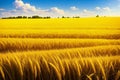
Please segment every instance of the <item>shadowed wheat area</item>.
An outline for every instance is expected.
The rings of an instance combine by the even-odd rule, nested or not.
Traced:
[[[0,80],[120,80],[120,18],[110,17],[106,17],[102,18],[81,18],[75,19],[77,18],[61,19],[0,19]]]

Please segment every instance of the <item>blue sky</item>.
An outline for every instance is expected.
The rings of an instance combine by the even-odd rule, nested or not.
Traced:
[[[84,16],[82,17],[94,16],[98,14],[102,16],[120,16],[120,0],[6,0],[6,1],[4,0],[0,0],[0,17],[13,16],[23,15],[30,16],[34,15],[47,16],[57,17],[58,16]]]

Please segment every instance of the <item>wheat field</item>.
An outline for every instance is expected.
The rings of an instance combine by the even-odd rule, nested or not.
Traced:
[[[120,18],[118,17],[102,17],[100,18],[83,18],[55,19],[4,19],[0,19],[0,80],[120,80]]]

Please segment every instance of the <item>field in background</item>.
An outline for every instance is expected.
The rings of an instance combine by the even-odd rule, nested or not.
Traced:
[[[114,17],[106,17],[102,18],[81,18],[75,19],[77,18],[61,19],[0,19],[0,80],[120,80],[120,18]]]
[[[79,19],[75,18],[71,18],[59,19],[60,18],[56,19],[57,18],[49,19],[0,19],[0,29],[24,29],[22,30],[27,29],[38,29],[36,30],[41,29],[48,29],[46,30],[56,29],[60,30],[60,29],[64,30],[62,29],[100,29],[98,30],[103,29],[120,29],[119,24],[120,26],[120,18],[114,17],[108,17],[110,18],[102,17],[104,18],[100,17],[102,18],[77,18]]]

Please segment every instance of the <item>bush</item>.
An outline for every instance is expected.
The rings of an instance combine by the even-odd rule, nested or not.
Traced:
[[[31,19],[33,17],[28,17],[28,19]]]
[[[78,16],[73,16],[73,18],[81,18]]]
[[[27,18],[27,16],[23,16],[23,18]]]
[[[18,19],[19,18],[24,18],[21,16],[17,16],[16,18]]]
[[[95,16],[98,17],[99,17],[99,15]]]
[[[33,18],[41,18],[37,15],[33,16],[31,17]]]
[[[63,15],[62,18],[65,18]]]

